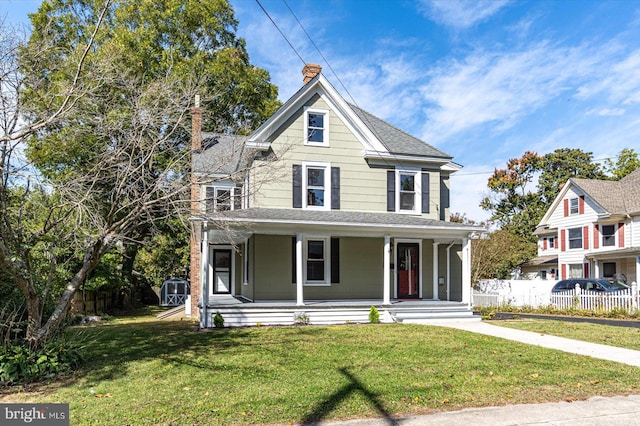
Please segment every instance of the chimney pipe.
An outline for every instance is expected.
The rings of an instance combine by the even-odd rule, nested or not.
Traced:
[[[200,95],[195,95],[195,99],[194,106],[191,111],[192,117],[192,151],[194,151],[202,149],[202,112],[200,106]]]
[[[303,68],[302,72],[303,76],[303,82],[305,85],[311,80],[318,74],[321,72],[322,68],[320,65],[316,64],[306,64]]]

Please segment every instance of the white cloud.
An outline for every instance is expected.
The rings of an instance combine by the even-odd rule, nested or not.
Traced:
[[[421,10],[426,16],[435,21],[442,24],[459,29],[469,28],[480,22],[487,20],[505,6],[509,0],[421,0],[422,5]]]
[[[636,103],[640,103],[640,49],[628,53],[627,56],[609,64],[598,71],[592,80],[581,86],[578,90],[577,98],[586,99],[601,96],[613,103],[627,105]]]
[[[591,109],[586,112],[586,115],[609,116],[617,116],[624,115],[626,111],[625,109],[621,108],[599,108],[595,109]]]

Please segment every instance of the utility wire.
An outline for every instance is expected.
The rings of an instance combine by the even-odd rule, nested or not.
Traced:
[[[282,36],[299,58],[303,64],[304,65],[306,65],[306,62],[302,57],[286,36],[280,29],[272,18],[269,14],[265,9],[261,3],[260,0],[256,0],[257,3],[262,10]]]

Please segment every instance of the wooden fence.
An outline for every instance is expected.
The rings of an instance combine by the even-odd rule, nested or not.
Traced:
[[[110,292],[86,290],[76,292],[73,299],[70,313],[86,315],[96,315],[104,313],[116,305],[118,293],[116,292]]]
[[[576,289],[551,294],[551,304],[560,309],[583,309],[595,311],[610,311],[616,309],[620,309],[632,312],[640,309],[640,298],[637,284],[633,283],[631,288],[614,292],[601,292],[582,290],[577,285]]]

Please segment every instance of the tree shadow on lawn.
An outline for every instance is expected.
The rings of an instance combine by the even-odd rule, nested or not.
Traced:
[[[304,417],[301,424],[306,425],[316,424],[319,421],[328,416],[342,401],[347,399],[353,392],[359,392],[366,397],[369,402],[373,405],[383,419],[384,418],[386,423],[390,425],[396,425],[400,423],[390,414],[376,394],[368,390],[363,383],[358,380],[345,366],[337,370],[348,379],[348,383],[343,386],[324,400],[319,402],[311,412]]]

